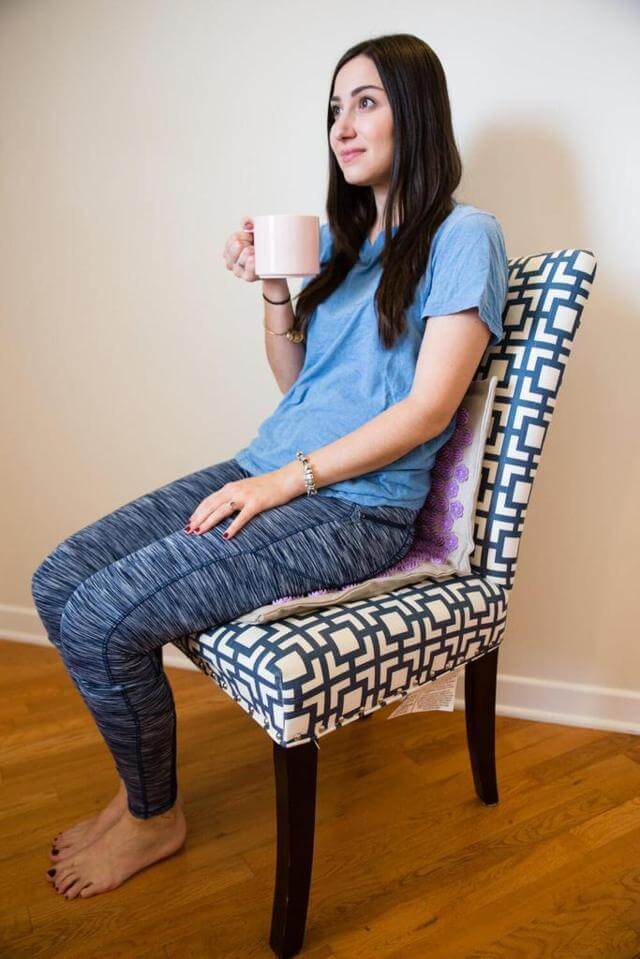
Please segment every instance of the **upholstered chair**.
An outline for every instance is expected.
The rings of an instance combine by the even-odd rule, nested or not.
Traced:
[[[443,579],[429,579],[370,597],[314,609],[260,624],[234,621],[174,641],[178,648],[247,712],[273,740],[277,829],[276,875],[269,944],[278,957],[292,957],[302,950],[313,860],[317,765],[320,738],[405,696],[449,671],[464,665],[466,732],[474,788],[481,803],[492,806],[499,801],[495,761],[495,711],[498,652],[505,631],[509,594],[513,585],[528,502],[565,369],[596,271],[596,259],[589,250],[565,249],[510,260],[508,293],[503,316],[506,338],[486,350],[474,378],[498,377],[477,499],[470,574]]]

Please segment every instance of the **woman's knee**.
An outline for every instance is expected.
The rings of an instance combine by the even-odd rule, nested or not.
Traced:
[[[107,664],[119,668],[128,657],[139,652],[135,637],[130,636],[126,631],[130,615],[139,605],[139,599],[120,569],[108,566],[93,573],[77,586],[65,603],[60,622],[60,637],[62,653],[67,667],[97,674],[103,672]]]
[[[38,608],[41,601],[50,591],[50,585],[55,577],[56,555],[57,548],[46,556],[44,560],[40,563],[31,576],[31,591],[34,602]]]
[[[99,650],[110,627],[111,618],[105,600],[102,570],[92,574],[79,583],[68,597],[62,609],[60,623],[60,643],[66,660],[73,659],[87,663],[92,650]]]
[[[53,592],[58,593],[63,589],[69,592],[69,583],[76,585],[84,576],[81,570],[75,571],[78,564],[78,546],[75,541],[78,534],[72,534],[57,545],[42,561],[32,574],[31,581],[31,591],[36,605],[41,597],[45,597]]]
[[[59,625],[63,607],[66,601],[68,590],[64,588],[63,563],[63,558],[61,554],[61,544],[45,557],[32,574],[30,585],[32,598],[37,611],[46,628],[49,639],[55,646],[59,647]]]

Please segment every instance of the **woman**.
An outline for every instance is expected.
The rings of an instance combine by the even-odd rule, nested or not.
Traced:
[[[435,454],[455,429],[455,414],[487,346],[503,338],[501,319],[507,284],[507,259],[500,225],[493,215],[451,199],[461,176],[444,73],[435,52],[415,36],[399,34],[359,43],[343,56],[332,75],[328,119],[330,178],[327,202],[328,223],[321,227],[321,273],[304,283],[294,314],[286,280],[263,280],[267,355],[284,397],[252,442],[234,457],[190,474],[127,504],[69,537],[47,557],[33,575],[32,591],[41,619],[112,753],[121,780],[118,794],[99,815],[55,836],[48,875],[60,895],[88,897],[115,888],[140,869],[177,851],[185,841],[186,825],[176,777],[176,720],[172,692],[162,668],[161,647],[181,635],[210,628],[278,597],[364,580],[400,560],[411,547],[416,517],[427,496]],[[249,283],[256,280],[250,232],[231,234],[222,253],[228,269]]]

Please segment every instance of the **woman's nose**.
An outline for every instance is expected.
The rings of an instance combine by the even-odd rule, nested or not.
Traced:
[[[348,113],[335,119],[332,128],[333,133],[335,137],[339,138],[347,134],[351,134],[355,133],[352,121]]]
[[[350,123],[345,123],[344,125],[336,129],[334,124],[334,142],[336,146],[336,149],[344,149],[348,147],[349,142],[355,140],[356,136],[355,128]]]

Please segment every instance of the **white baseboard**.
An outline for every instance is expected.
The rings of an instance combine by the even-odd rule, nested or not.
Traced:
[[[497,682],[496,713],[537,722],[552,723],[640,735],[640,693],[636,691],[553,680],[509,675],[498,672]],[[34,609],[0,604],[0,639],[45,646],[53,648]],[[162,653],[165,666],[197,670],[196,666],[177,648],[169,643]],[[455,709],[464,709],[464,671],[461,669],[456,692]]]

